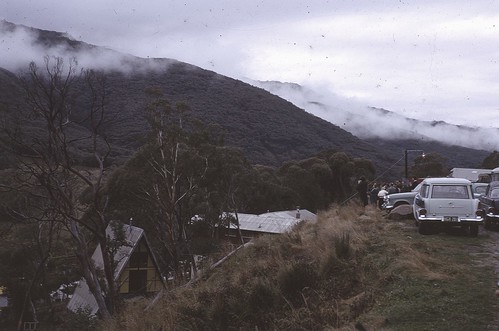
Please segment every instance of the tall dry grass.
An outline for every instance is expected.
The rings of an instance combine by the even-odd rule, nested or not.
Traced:
[[[410,240],[400,229],[402,225],[385,219],[376,208],[355,206],[341,207],[333,206],[327,211],[320,213],[316,222],[304,222],[288,233],[276,236],[264,236],[255,240],[254,244],[234,255],[220,267],[206,274],[203,280],[190,287],[179,288],[168,291],[149,309],[144,309],[150,302],[146,300],[129,302],[122,313],[113,320],[101,326],[106,330],[288,330],[337,329],[354,331],[357,318],[370,309],[386,284],[409,273],[418,273],[431,279],[442,279],[447,275],[433,267],[436,262],[427,254],[421,253],[421,247],[412,247]]]

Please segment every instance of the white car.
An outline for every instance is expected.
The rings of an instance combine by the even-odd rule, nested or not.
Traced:
[[[415,197],[413,207],[414,215],[418,229],[420,234],[428,234],[451,227],[461,227],[469,231],[469,235],[477,236],[479,231],[479,225],[483,224],[482,210],[478,210],[478,200],[474,196],[471,182],[467,179],[455,178],[428,178],[423,181],[419,191]]]
[[[387,212],[391,212],[395,208],[401,205],[408,205],[412,206],[414,202],[414,199],[421,187],[421,183],[419,183],[414,189],[408,192],[405,192],[389,194],[384,197],[384,202],[382,206]]]

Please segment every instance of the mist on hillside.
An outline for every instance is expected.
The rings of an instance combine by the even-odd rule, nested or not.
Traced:
[[[400,139],[436,140],[443,143],[488,151],[499,150],[499,128],[484,128],[453,125],[442,121],[434,121],[430,118],[426,121],[411,119],[387,110],[367,106],[353,99],[348,99],[337,95],[326,87],[312,89],[292,83],[285,83],[273,81],[247,81],[253,85],[262,88],[290,102],[316,116],[326,120],[363,139],[369,138]]]
[[[444,143],[488,151],[499,150],[499,129],[470,127],[453,125],[445,122],[423,121],[408,118],[387,110],[367,106],[356,100],[342,97],[325,87],[309,88],[292,83],[247,81],[249,84],[260,87],[290,102],[316,116],[328,121],[361,138],[405,139],[436,140]],[[1,66],[13,72],[26,71],[30,62],[34,62],[43,67],[44,56],[60,57],[66,60],[76,58],[79,69],[115,70],[125,73],[140,70],[164,70],[170,59],[143,59],[117,52],[107,48],[94,46],[76,40],[66,34],[35,29],[10,23],[5,21],[0,21],[0,39],[2,46],[0,50]]]
[[[18,25],[4,21],[0,21],[0,58],[3,60],[0,66],[10,71],[15,72],[26,71],[31,61],[43,67],[45,57],[59,57],[67,62],[72,58],[76,59],[79,69],[91,69],[107,71],[119,71],[126,73],[133,71],[163,68],[168,61],[155,61],[151,59],[142,59],[129,55],[120,53],[110,49],[103,47],[94,46],[77,40],[66,34],[56,32],[40,30]]]

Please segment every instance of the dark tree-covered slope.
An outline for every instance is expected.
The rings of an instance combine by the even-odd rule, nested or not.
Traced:
[[[81,52],[106,53],[108,58],[116,59],[108,69],[103,69],[101,62],[98,66],[106,78],[108,118],[106,133],[111,139],[114,149],[113,160],[124,160],[142,145],[149,129],[145,117],[145,108],[152,100],[145,90],[152,88],[159,90],[171,103],[184,102],[191,108],[191,114],[207,124],[218,124],[224,134],[226,144],[241,148],[251,163],[278,166],[289,160],[306,158],[326,149],[343,151],[355,157],[371,159],[380,173],[390,168],[388,175],[399,176],[403,174],[403,163],[392,166],[403,154],[404,149],[423,148],[427,153],[435,151],[449,160],[449,167],[469,167],[478,165],[492,151],[481,151],[455,146],[450,146],[431,141],[416,141],[362,140],[333,124],[306,112],[287,101],[264,90],[245,83],[192,65],[169,59],[140,59],[71,39],[61,33],[28,28],[37,39],[36,43],[52,49],[57,46],[65,50],[65,55],[72,54],[77,58]],[[23,107],[23,92],[18,78],[21,72],[13,73],[1,68],[0,73],[0,111],[5,125],[11,126],[11,115]],[[88,92],[81,81],[74,99],[74,119],[83,119],[88,109]],[[3,21],[3,29],[14,29],[19,27]],[[79,130],[85,130],[83,121],[81,126],[75,126]],[[7,141],[0,135],[3,145]],[[40,54],[40,62],[44,55]]]

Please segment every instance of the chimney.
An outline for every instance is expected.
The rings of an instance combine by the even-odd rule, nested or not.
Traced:
[[[297,206],[296,217],[296,219],[300,219],[300,209],[299,208],[301,207]]]

